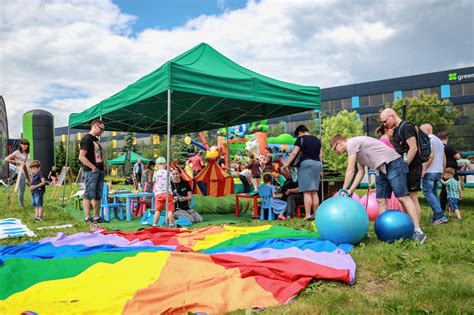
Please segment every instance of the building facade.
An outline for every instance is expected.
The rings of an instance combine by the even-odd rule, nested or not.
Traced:
[[[345,109],[358,112],[368,134],[372,134],[380,122],[378,117],[381,109],[399,98],[412,98],[424,93],[425,95],[436,94],[442,99],[448,99],[462,114],[461,118],[456,121],[453,134],[450,141],[455,141],[460,150],[469,151],[474,150],[474,66],[444,71],[362,83],[320,89],[322,102],[321,112],[326,115],[333,114]],[[286,122],[287,130],[291,131],[295,129],[297,125],[315,117],[310,113],[293,115],[271,120],[270,123]]]

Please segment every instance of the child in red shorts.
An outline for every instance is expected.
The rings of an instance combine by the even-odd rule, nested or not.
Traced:
[[[153,179],[154,183],[155,205],[155,213],[154,217],[153,226],[156,226],[159,219],[161,210],[165,209],[166,203],[166,193],[167,183],[169,183],[169,179],[167,175],[166,166],[166,159],[163,157],[158,157],[156,161],[157,166],[158,170],[154,172]],[[173,217],[174,207],[173,196],[171,192],[171,188],[169,188],[168,199],[168,210],[167,215],[169,226],[174,226],[174,215]]]

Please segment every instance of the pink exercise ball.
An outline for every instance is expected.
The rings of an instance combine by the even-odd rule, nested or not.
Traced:
[[[368,195],[367,194],[360,198],[360,202],[362,205],[366,210],[370,221],[374,221],[378,217],[379,213],[378,205],[376,199],[376,195],[375,191],[370,191]]]
[[[402,205],[401,205],[399,201],[395,196],[393,191],[390,199],[387,199],[388,207],[388,209],[393,210],[398,210],[403,211]]]

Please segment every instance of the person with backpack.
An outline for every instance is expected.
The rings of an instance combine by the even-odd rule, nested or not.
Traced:
[[[408,165],[407,181],[409,194],[416,208],[419,221],[421,217],[421,209],[418,198],[418,193],[421,189],[422,163],[428,160],[431,154],[431,146],[429,137],[412,123],[407,121],[403,121],[393,109],[389,108],[385,108],[380,115],[380,119],[387,128],[394,128],[393,137],[391,141],[396,150],[404,159]]]

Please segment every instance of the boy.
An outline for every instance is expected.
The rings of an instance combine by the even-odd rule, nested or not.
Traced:
[[[46,180],[44,175],[41,171],[41,166],[39,160],[35,160],[30,163],[30,167],[32,175],[31,181],[29,182],[30,188],[32,195],[32,204],[35,208],[35,217],[34,222],[38,222],[42,220],[43,214],[43,202],[45,190]]]
[[[447,195],[449,211],[449,215],[450,217],[454,211],[458,221],[462,220],[460,212],[458,208],[458,203],[462,198],[462,191],[459,183],[454,177],[456,171],[452,168],[446,168],[443,175],[443,179],[440,180],[442,184],[446,186]]]
[[[276,194],[275,192],[276,190],[274,185],[272,185],[272,181],[273,179],[271,175],[267,173],[263,175],[264,186],[260,187],[259,190],[259,194],[262,195],[266,196],[270,195],[270,203],[274,213],[278,215],[277,219],[282,220],[286,220],[285,214],[286,208],[287,203],[284,201],[276,199]]]
[[[167,185],[169,185],[169,178],[167,177],[166,164],[166,159],[163,157],[159,157],[156,159],[157,169],[153,175],[155,199],[155,212],[153,224],[155,228],[160,217],[160,213],[163,208],[165,208],[166,202],[166,195]],[[169,186],[168,199],[168,209],[167,216],[170,227],[174,226],[174,202],[172,193],[171,186]]]

